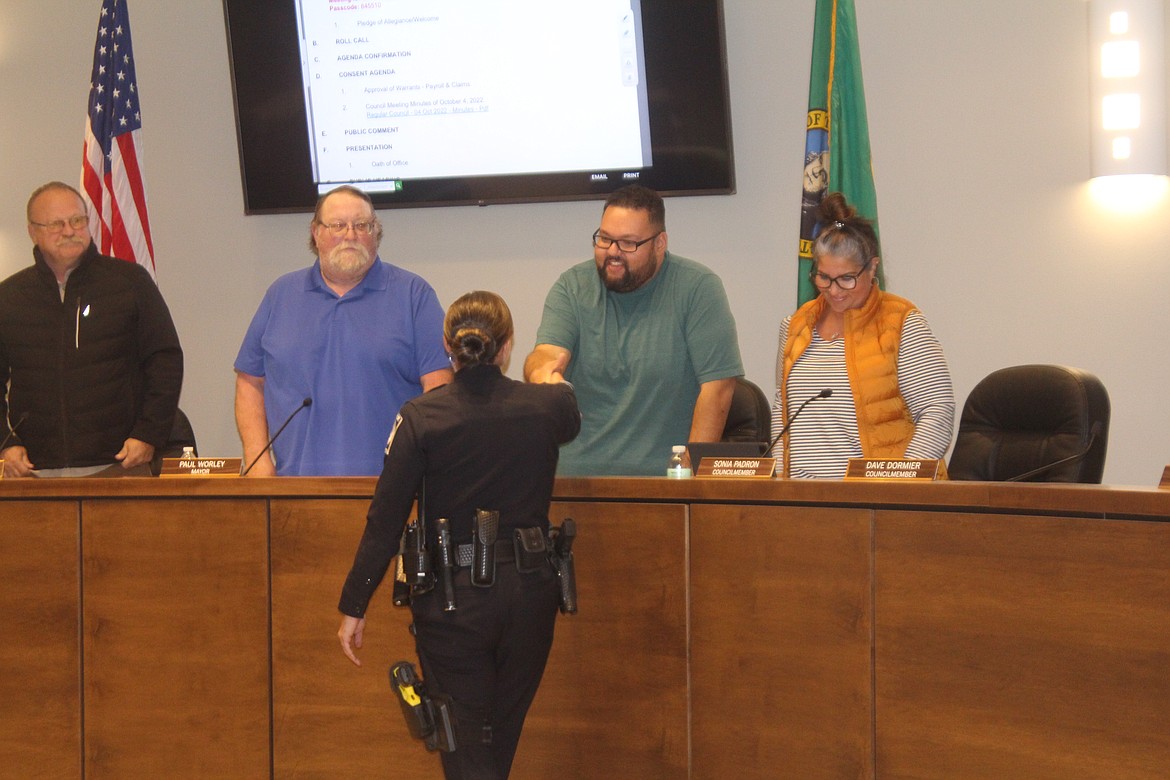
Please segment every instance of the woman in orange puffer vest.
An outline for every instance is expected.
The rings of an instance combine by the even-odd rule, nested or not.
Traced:
[[[807,400],[821,394],[821,398],[804,409],[773,452],[783,456],[784,476],[842,478],[850,457],[942,458],[951,442],[955,407],[953,389],[943,351],[921,312],[911,302],[883,291],[876,280],[880,254],[877,236],[871,221],[859,216],[840,193],[828,193],[818,208],[819,233],[814,243],[812,281],[820,294],[782,322],[777,360],[777,390],[773,405],[773,435],[778,435],[784,423]]]

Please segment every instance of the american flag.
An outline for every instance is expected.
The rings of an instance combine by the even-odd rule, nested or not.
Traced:
[[[90,85],[80,190],[86,198],[92,236],[102,253],[143,265],[154,277],[155,267],[141,165],[141,118],[127,4],[125,0],[103,0],[98,26]]]

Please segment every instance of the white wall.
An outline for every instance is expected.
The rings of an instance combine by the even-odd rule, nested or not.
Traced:
[[[997,367],[1028,362],[1066,362],[1098,373],[1109,388],[1114,408],[1106,483],[1153,485],[1170,459],[1170,366],[1164,357],[1170,284],[1170,198],[1139,215],[1117,216],[1098,207],[1089,196],[1087,15],[1084,0],[857,0],[888,287],[921,305],[945,346],[960,404],[978,379]],[[216,0],[180,3],[133,0],[131,13],[145,128],[146,172],[160,286],[171,307],[188,357],[183,399],[205,454],[234,454],[238,448],[232,419],[233,361],[243,331],[268,283],[282,272],[309,264],[306,215],[243,217],[222,7]],[[738,186],[736,196],[668,200],[671,248],[708,264],[723,276],[737,319],[748,377],[771,391],[777,322],[795,306],[795,254],[813,3],[809,0],[725,0]],[[0,276],[30,263],[23,208],[29,191],[46,180],[77,180],[98,0],[0,0]],[[434,285],[444,306],[469,288],[495,289],[507,298],[517,320],[517,353],[531,348],[545,293],[561,269],[590,256],[588,237],[598,223],[599,203],[576,203],[384,211],[383,257],[421,273]]]

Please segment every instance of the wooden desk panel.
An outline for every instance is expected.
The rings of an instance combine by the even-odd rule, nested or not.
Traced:
[[[77,502],[0,501],[0,713],[0,774],[10,777],[79,777],[81,761],[81,679],[79,633],[79,515]]]
[[[920,512],[878,511],[876,523],[876,691],[877,765],[880,778],[1165,778],[1170,765],[1170,524],[1043,517],[1026,518]]]
[[[538,693],[527,719],[512,773],[513,780],[632,778],[688,778],[686,559],[686,508],[681,505],[554,503],[550,509],[550,522],[558,524],[567,516],[578,522],[578,540],[574,545],[580,612],[573,616],[558,616],[553,649]]]
[[[356,667],[343,655],[336,633],[341,617],[336,606],[364,527],[369,498],[324,500],[273,500],[271,514],[272,577],[272,639],[274,775],[279,778],[329,778],[338,776],[424,778],[442,778],[438,756],[426,752],[421,743],[411,739],[388,680],[388,666],[399,660],[417,661],[409,632],[410,610],[392,607],[389,577],[369,605],[363,647],[357,653],[364,666]]]
[[[691,531],[693,778],[752,778],[872,778],[871,560],[869,511],[856,509],[719,506],[692,506]]]
[[[268,564],[265,501],[253,500],[96,500],[84,502],[82,512],[84,699],[84,752],[86,778],[204,777],[252,779],[269,775]]]

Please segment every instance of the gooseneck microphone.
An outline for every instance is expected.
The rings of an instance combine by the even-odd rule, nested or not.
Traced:
[[[246,476],[259,460],[266,454],[283,431],[296,415],[305,408],[311,406],[312,400],[309,396],[303,399],[302,404],[295,409],[272,437],[268,441],[266,445],[263,449],[241,474],[241,476]]]
[[[1024,481],[1071,462],[1077,461],[1085,457],[1093,447],[1096,439],[1102,428],[1102,423],[1098,421],[1092,425],[1088,443],[1083,449],[1071,455],[1002,481],[1009,482],[1015,482]]]
[[[6,448],[18,429],[29,416],[29,412],[24,412],[10,429],[8,433],[0,443],[0,454]]]
[[[797,418],[808,404],[817,399],[830,397],[832,394],[832,388],[825,388],[815,395],[811,396],[802,403],[783,426],[781,430],[771,441],[769,445],[762,455],[769,458],[775,445],[779,440],[790,428]]]

